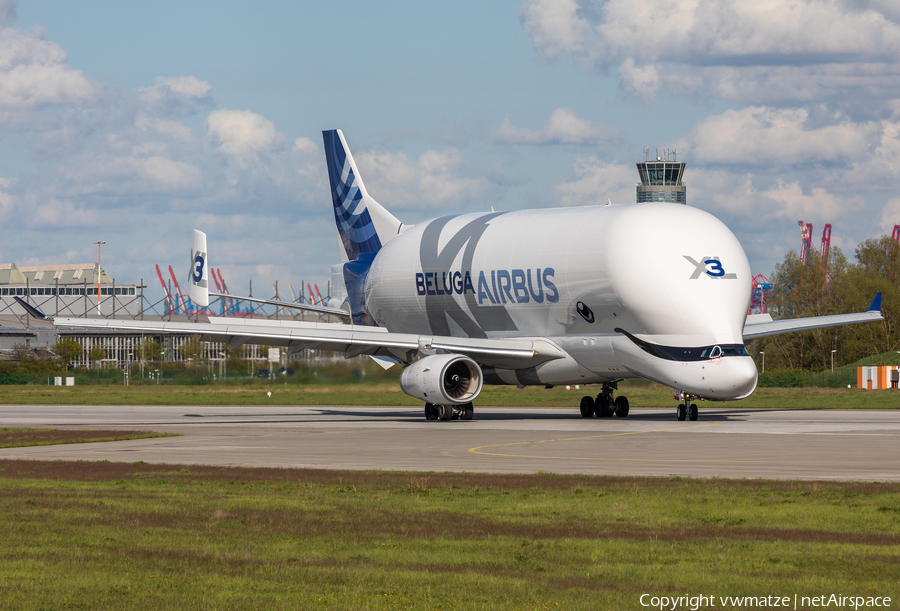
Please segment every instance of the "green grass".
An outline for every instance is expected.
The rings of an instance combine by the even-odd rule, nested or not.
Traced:
[[[76,430],[18,428],[0,428],[0,448],[7,448],[64,444],[104,442],[154,438],[173,436],[179,436],[175,434],[138,431],[98,430],[83,431]]]
[[[279,384],[246,387],[182,386],[94,386],[72,387],[33,386],[4,386],[0,399],[1,404],[139,405],[337,405],[420,406],[421,402],[402,393],[398,385],[378,383],[374,384],[349,384],[340,386]],[[863,408],[872,409],[897,408],[900,403],[900,391],[870,391],[841,388],[834,389],[806,388],[760,388],[748,399],[737,402],[700,404],[706,408],[795,408],[800,409],[823,408]],[[579,389],[529,387],[522,389],[511,387],[485,387],[475,403],[479,406],[564,407],[576,410],[582,395],[599,393],[599,386],[590,386]],[[625,394],[633,407],[675,407],[672,389],[658,385],[627,381],[620,384],[619,394]]]
[[[0,607],[20,609],[222,608],[275,609],[640,609],[639,595],[810,595],[828,594],[893,596],[895,609],[900,592],[900,484],[742,481],[540,475],[493,475],[214,468],[137,464],[0,461],[0,558]]]

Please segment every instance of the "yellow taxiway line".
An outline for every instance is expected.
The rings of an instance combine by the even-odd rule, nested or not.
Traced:
[[[468,449],[469,453],[492,456],[522,458],[592,461],[600,460],[605,461],[635,462],[695,463],[761,464],[771,463],[788,464],[828,464],[828,462],[812,460],[808,461],[784,460],[733,460],[711,459],[689,459],[667,458],[663,459],[639,458],[589,457],[516,454],[483,451],[484,449],[558,442],[566,442],[663,432],[675,432],[715,426],[721,423],[714,422],[706,424],[683,427],[615,433],[568,438],[550,439],[478,446]],[[852,464],[877,464],[888,465],[900,462],[896,460],[858,462],[841,460],[834,463],[843,465]]]

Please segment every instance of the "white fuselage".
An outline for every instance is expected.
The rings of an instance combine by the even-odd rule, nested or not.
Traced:
[[[570,356],[524,370],[486,370],[486,382],[514,384],[562,384],[595,383],[631,377],[645,377],[694,395],[712,399],[738,399],[751,393],[756,386],[756,367],[743,349],[742,331],[750,300],[751,276],[746,254],[731,231],[715,217],[701,210],[678,204],[645,204],[551,209],[445,217],[418,224],[388,242],[375,257],[366,282],[366,308],[379,326],[398,332],[484,338],[547,337]],[[726,349],[725,356],[680,352],[681,348],[741,346],[739,355]]]

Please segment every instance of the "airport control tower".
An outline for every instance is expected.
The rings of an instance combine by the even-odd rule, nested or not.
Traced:
[[[641,182],[636,186],[636,202],[669,202],[686,204],[686,188],[682,183],[685,166],[685,162],[677,162],[675,150],[664,150],[661,155],[658,150],[655,158],[651,158],[649,147],[644,152],[644,163],[636,163]]]

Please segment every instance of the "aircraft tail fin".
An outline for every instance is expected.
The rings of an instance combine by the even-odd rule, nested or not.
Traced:
[[[189,281],[189,296],[195,306],[208,307],[209,303],[209,270],[207,248],[207,237],[205,233],[194,229],[193,234],[191,254],[191,265]]]
[[[402,223],[389,212],[369,196],[343,135],[338,129],[323,131],[324,144],[336,223],[342,248],[342,257],[344,261],[353,261],[361,254],[375,254],[386,243],[401,232]]]

